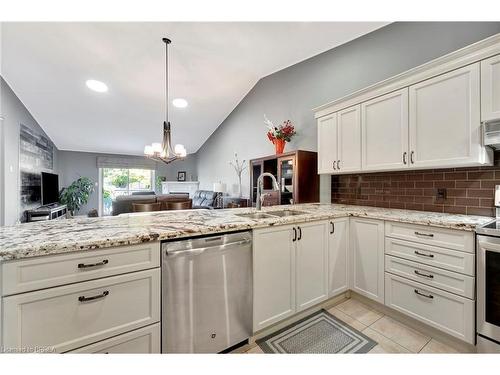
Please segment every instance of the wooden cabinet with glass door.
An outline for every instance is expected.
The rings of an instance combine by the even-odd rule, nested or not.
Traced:
[[[275,176],[279,185],[279,192],[273,192],[271,179],[265,177],[263,193],[270,194],[265,198],[264,205],[290,204],[319,202],[319,177],[317,169],[317,153],[315,152],[298,150],[277,155],[272,155],[265,157],[250,160],[250,170],[251,202],[255,207],[257,191],[257,180],[261,173],[268,172]]]

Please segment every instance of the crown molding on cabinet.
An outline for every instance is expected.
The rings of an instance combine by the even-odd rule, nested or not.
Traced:
[[[485,39],[443,56],[387,79],[325,104],[312,109],[315,114],[315,118],[319,118],[368,100],[414,84],[452,70],[468,65],[495,55],[500,54],[500,33],[499,33]]]

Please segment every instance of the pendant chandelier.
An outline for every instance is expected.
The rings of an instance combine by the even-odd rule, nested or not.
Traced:
[[[167,38],[162,39],[165,44],[166,50],[166,61],[165,68],[166,78],[165,82],[166,102],[165,120],[163,124],[163,139],[162,143],[154,143],[145,146],[144,151],[145,156],[151,159],[168,164],[174,161],[185,157],[187,153],[185,147],[179,143],[172,149],[171,138],[171,126],[169,120],[169,106],[168,83],[168,46],[171,42],[171,40]]]

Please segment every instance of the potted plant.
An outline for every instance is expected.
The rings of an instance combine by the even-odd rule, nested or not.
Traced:
[[[283,154],[286,142],[291,142],[292,137],[296,135],[296,132],[294,127],[290,120],[285,120],[281,125],[275,126],[264,114],[264,123],[268,126],[268,130],[267,134],[268,138],[275,146],[276,154]]]
[[[89,197],[93,193],[94,189],[94,184],[92,180],[86,177],[80,177],[68,186],[60,191],[60,202],[67,205],[68,210],[73,217],[75,212],[79,211],[82,206],[88,203]]]

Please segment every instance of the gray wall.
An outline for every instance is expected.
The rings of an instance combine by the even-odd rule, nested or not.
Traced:
[[[3,149],[3,180],[0,192],[3,196],[3,209],[4,225],[12,225],[16,223],[21,216],[20,208],[19,165],[19,145],[20,123],[46,135],[44,131],[4,80],[0,76],[0,88],[1,94],[0,103],[0,114],[4,116],[3,125],[3,145],[0,149]],[[54,147],[54,170],[58,170],[59,151]]]
[[[236,182],[236,176],[228,164],[235,151],[243,158],[249,159],[274,153],[273,146],[266,138],[266,129],[263,123],[263,114],[277,124],[288,118],[297,126],[298,136],[287,146],[287,150],[299,149],[317,150],[316,125],[311,109],[315,107],[336,99],[458,49],[500,32],[500,22],[480,23],[468,23],[450,22],[426,23],[395,23],[302,62],[261,79],[197,152],[197,171],[202,187],[210,188],[212,182],[220,180],[229,184]],[[321,183],[321,201],[330,201],[330,176],[322,176]],[[249,176],[245,172],[243,192],[248,195]]]
[[[61,187],[66,187],[80,177],[88,177],[96,183],[96,189],[90,197],[88,204],[82,207],[78,214],[82,215],[87,213],[91,209],[98,209],[99,206],[97,185],[99,180],[99,170],[97,166],[97,157],[102,156],[117,156],[117,155],[94,153],[67,151],[59,151],[59,167],[58,172],[60,175],[60,183]],[[177,171],[186,171],[188,180],[190,176],[194,181],[196,178],[196,157],[193,155],[188,155],[185,160],[177,161],[168,165],[158,164],[155,172],[157,176],[165,176],[170,180],[177,180]]]

